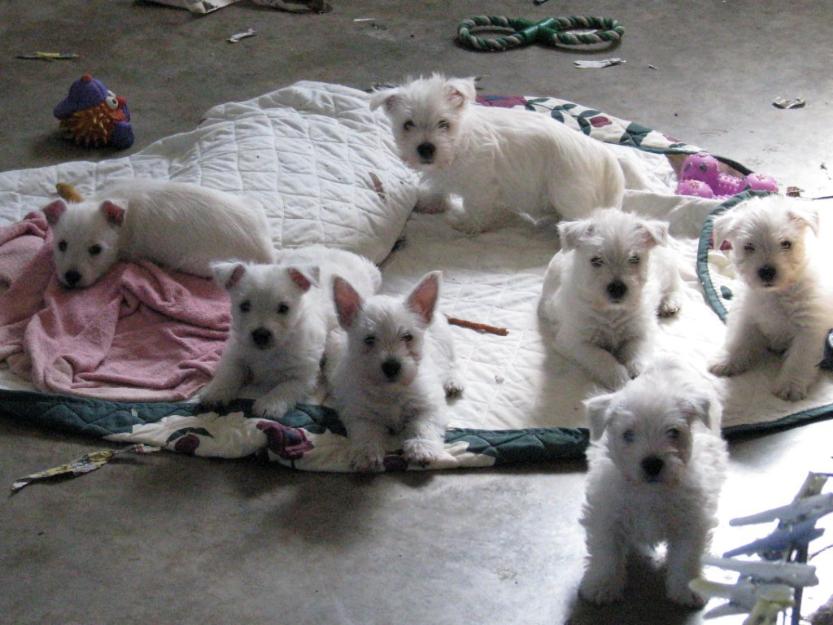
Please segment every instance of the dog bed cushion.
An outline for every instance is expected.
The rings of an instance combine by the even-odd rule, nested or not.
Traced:
[[[301,83],[248,102],[214,107],[196,131],[168,138],[121,162],[130,171],[207,183],[227,191],[249,190],[266,203],[279,197],[269,210],[276,246],[320,241],[367,253],[379,261],[401,236],[401,243],[383,266],[385,293],[404,294],[425,271],[442,268],[446,280],[440,308],[446,314],[509,329],[506,337],[453,328],[466,394],[450,406],[451,425],[445,442],[452,459],[430,468],[489,466],[514,462],[581,457],[588,440],[580,401],[596,388],[579,367],[546,348],[535,310],[546,266],[558,246],[554,230],[522,222],[471,238],[450,229],[439,215],[413,215],[402,229],[415,196],[415,177],[400,164],[393,151],[386,120],[366,112],[367,94],[336,85]],[[669,221],[685,282],[681,315],[661,323],[659,349],[693,361],[726,400],[724,425],[727,433],[750,427],[760,429],[816,416],[833,402],[833,384],[825,377],[808,400],[795,405],[772,398],[762,380],[751,384],[749,393],[734,393],[736,380],[724,381],[705,374],[706,362],[723,343],[724,325],[706,301],[697,271],[703,225],[714,210],[721,210],[720,202],[674,195],[677,158],[700,149],[645,127],[587,107],[551,98],[492,97],[481,100],[483,105],[514,106],[551,116],[579,131],[610,144],[631,171],[638,171],[639,188],[626,192],[625,210]],[[347,439],[334,411],[322,405],[306,404],[275,421],[249,417],[250,402],[241,400],[222,415],[201,411],[192,403],[122,403],[24,392],[19,381],[6,380],[18,389],[0,392],[0,407],[17,418],[122,441],[143,442],[198,456],[237,457],[265,451],[271,459],[304,470],[347,471]],[[0,174],[0,210],[9,222],[49,197],[56,180],[69,181],[88,191],[102,183],[109,164],[72,163],[52,168]],[[326,150],[317,146],[318,132],[288,133],[284,121],[300,119],[325,133]],[[239,148],[250,141],[261,147],[270,166],[254,167],[252,152]],[[393,440],[386,468],[405,468]],[[319,188],[340,189],[339,199],[360,198],[355,204],[337,202]],[[318,204],[332,200],[331,211],[322,222]],[[316,169],[304,169],[304,155],[318,157]],[[219,154],[233,155],[204,169]],[[336,242],[334,232],[343,232],[346,238]],[[317,218],[307,220],[303,205]],[[340,214],[359,211],[363,218]],[[141,170],[146,158],[154,167]],[[262,180],[271,176],[270,192]],[[302,225],[314,229],[310,238]],[[359,144],[363,149],[342,148]]]

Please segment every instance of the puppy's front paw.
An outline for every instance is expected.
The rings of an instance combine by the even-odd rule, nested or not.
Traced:
[[[674,578],[670,578],[667,582],[666,587],[666,595],[669,600],[677,604],[691,608],[698,609],[702,608],[706,603],[703,597],[690,589],[687,581]]]
[[[773,394],[783,400],[792,402],[801,400],[806,398],[809,386],[806,382],[800,380],[790,379],[784,379],[778,378],[772,390]]]
[[[676,295],[669,295],[661,301],[657,311],[658,316],[662,318],[668,318],[677,315],[681,309],[680,301]]]
[[[425,197],[419,197],[415,206],[414,210],[419,213],[432,214],[445,213],[452,207],[446,198],[441,196],[427,196]]]
[[[579,591],[579,595],[584,601],[598,605],[603,605],[613,603],[622,600],[624,595],[625,580],[615,575],[603,574],[598,575],[586,573],[580,584]]]
[[[743,373],[748,369],[748,365],[732,360],[728,358],[724,358],[715,362],[709,366],[709,371],[714,375],[721,377],[731,377]]]
[[[417,464],[421,466],[427,466],[435,462],[445,455],[445,451],[441,442],[422,439],[408,439],[403,444],[403,457],[408,463]]]
[[[456,374],[452,373],[443,381],[443,388],[445,392],[446,398],[452,398],[461,396],[465,390],[461,380],[457,376]]]
[[[384,471],[384,451],[381,446],[367,444],[369,445],[357,446],[352,447],[349,453],[349,464],[352,470],[357,472],[364,473],[380,472]]]
[[[468,235],[476,235],[482,233],[482,226],[469,216],[464,210],[453,209],[446,212],[446,221],[451,227],[458,231]]]
[[[208,407],[226,405],[236,398],[238,390],[236,386],[230,385],[218,384],[216,378],[205,387],[200,394],[200,405]]]
[[[633,378],[628,368],[620,364],[616,364],[608,373],[598,380],[602,384],[610,390],[617,390],[623,386]],[[638,371],[634,373],[633,377],[638,376]]]
[[[262,397],[254,402],[253,409],[253,413],[260,417],[273,419],[277,419],[285,415],[291,407],[287,401],[280,399],[274,399],[266,397]]]

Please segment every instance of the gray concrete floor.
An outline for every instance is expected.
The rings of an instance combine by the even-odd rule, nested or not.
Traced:
[[[90,71],[129,101],[137,139],[134,151],[167,134],[191,129],[210,105],[248,98],[304,78],[362,86],[438,69],[450,74],[484,75],[484,93],[552,94],[639,121],[807,189],[810,195],[833,194],[833,182],[821,163],[833,165],[828,128],[833,127],[833,49],[829,45],[830,3],[758,1],[546,3],[491,1],[332,0],[336,11],[324,16],[290,15],[243,3],[203,18],[146,3],[93,1],[7,2],[0,10],[0,170],[39,166],[72,159],[109,158],[113,153],[83,151],[57,140],[51,109],[81,72]],[[662,598],[660,576],[649,563],[636,563],[628,602],[610,609],[589,608],[574,599],[585,549],[579,519],[585,470],[581,464],[534,466],[510,470],[362,477],[297,473],[253,461],[213,462],[168,453],[122,461],[78,480],[32,487],[0,504],[0,623],[190,623],[431,624],[672,624],[699,623],[702,615],[677,609]],[[724,548],[756,535],[727,529],[727,518],[788,500],[810,469],[827,468],[833,422],[822,422],[733,444],[731,473],[723,497],[716,547]],[[572,60],[589,55],[534,47],[503,54],[478,54],[455,47],[452,38],[458,18],[475,14],[540,16],[588,13],[617,16],[628,28],[624,42],[610,54],[627,58],[628,65],[596,71],[573,70]],[[0,418],[0,484],[106,445],[100,442],[40,431]],[[14,60],[15,54],[36,50],[74,50],[83,60],[52,63]],[[830,596],[833,568],[820,556],[822,586],[809,594],[816,604]],[[769,104],[776,95],[807,97],[807,108],[781,112]],[[230,46],[225,37],[253,25],[258,36]],[[375,17],[379,27],[351,21],[358,17]]]

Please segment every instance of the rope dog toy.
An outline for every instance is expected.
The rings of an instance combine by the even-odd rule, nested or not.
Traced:
[[[518,18],[514,19],[503,16],[474,16],[461,21],[458,27],[457,38],[462,45],[480,51],[503,51],[522,46],[538,43],[552,46],[563,45],[590,45],[606,42],[613,43],[619,41],[624,33],[624,27],[615,19],[604,17],[575,16],[569,17],[552,17],[539,21]],[[504,31],[506,35],[493,38],[479,37],[472,33],[483,31]],[[567,31],[576,29],[595,29],[594,33],[572,33]]]

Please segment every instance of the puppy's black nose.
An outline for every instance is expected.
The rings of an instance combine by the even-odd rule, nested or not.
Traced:
[[[434,144],[428,142],[424,142],[416,148],[419,155],[423,160],[429,161],[433,158],[436,149]]]
[[[398,376],[401,369],[401,365],[399,361],[391,358],[386,360],[382,363],[381,368],[384,374],[388,379],[393,380]]]
[[[758,275],[760,279],[764,282],[772,282],[776,275],[776,268],[771,265],[762,265],[758,270]]]
[[[252,340],[256,346],[261,348],[266,346],[269,342],[271,340],[272,334],[269,330],[261,327],[256,329],[251,332],[251,336]]]
[[[64,275],[64,279],[67,285],[71,287],[75,286],[81,279],[81,275],[78,271],[74,270],[75,269],[66,271]]]
[[[655,456],[648,456],[641,461],[641,466],[646,476],[650,478],[656,478],[662,470],[664,465],[663,460]]]
[[[608,294],[611,299],[616,300],[620,300],[624,297],[627,292],[627,287],[623,281],[619,280],[614,280],[608,284],[606,289]]]

